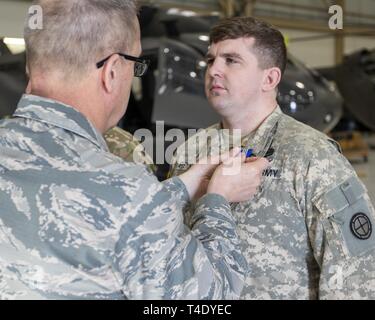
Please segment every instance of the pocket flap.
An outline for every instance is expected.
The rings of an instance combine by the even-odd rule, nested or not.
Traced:
[[[328,217],[332,215],[337,212],[341,211],[357,202],[365,193],[366,191],[365,189],[357,177],[351,177],[344,182],[328,192],[313,200],[313,203],[324,217]]]

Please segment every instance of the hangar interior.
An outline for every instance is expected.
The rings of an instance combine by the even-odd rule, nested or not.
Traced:
[[[152,62],[150,73],[140,81],[134,83],[128,113],[118,126],[132,133],[142,127],[154,129],[156,121],[163,120],[171,128],[198,128],[205,127],[217,121],[217,115],[207,106],[202,89],[204,68],[202,63],[207,45],[208,28],[220,18],[241,15],[253,16],[268,21],[280,29],[285,37],[290,57],[284,82],[280,86],[279,103],[285,113],[332,136],[340,142],[344,152],[369,190],[371,199],[375,204],[375,113],[373,109],[375,102],[375,1],[370,0],[181,0],[140,1],[142,6],[140,16],[143,52]],[[25,62],[23,34],[24,19],[32,1],[10,0],[0,0],[0,117],[10,116],[20,96],[25,88],[27,81],[24,71]],[[160,166],[158,176],[162,179],[167,169]],[[340,29],[340,13],[336,8],[342,8],[342,24]],[[165,73],[172,68],[172,74]],[[178,63],[180,59],[187,63]]]

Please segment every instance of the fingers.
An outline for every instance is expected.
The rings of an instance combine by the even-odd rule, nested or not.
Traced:
[[[229,151],[229,153],[232,157],[236,157],[241,154],[241,148],[239,147],[235,147]]]
[[[210,156],[211,157],[201,158],[198,162],[198,164],[212,164],[216,165],[221,164],[231,165],[234,159],[238,160],[238,157],[240,157],[242,161],[241,162],[243,163],[248,162],[252,162],[254,158],[250,158],[246,159],[246,155],[242,152],[240,147],[235,147],[230,150],[218,155]]]
[[[259,159],[258,157],[248,157],[250,158],[246,158],[245,163],[250,163],[255,161]]]
[[[232,160],[237,157],[242,155],[240,147],[234,147],[234,148],[220,155],[220,159],[223,164],[228,164],[232,163]]]
[[[265,169],[269,166],[269,162],[267,159],[263,158],[254,158],[253,160],[247,161],[246,162],[244,166],[248,168],[247,173],[251,179],[249,182],[249,186],[253,186],[257,187],[261,185],[263,178],[263,173]]]
[[[261,172],[267,168],[268,168],[270,164],[268,160],[265,158],[252,158],[254,159],[249,158],[246,160],[246,164],[250,164],[251,162],[251,166],[252,166],[257,170]]]
[[[198,164],[203,164],[216,165],[216,166],[222,163],[230,162],[231,160],[241,154],[241,150],[238,146],[234,148],[221,154],[216,155],[212,155],[208,157],[203,157],[199,159]]]

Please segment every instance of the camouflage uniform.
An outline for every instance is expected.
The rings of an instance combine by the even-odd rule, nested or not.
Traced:
[[[108,148],[110,152],[126,161],[130,162],[134,162],[140,164],[145,164],[149,168],[151,172],[155,172],[156,168],[151,157],[146,153],[143,147],[139,141],[132,135],[128,132],[118,127],[116,127],[111,129],[104,134],[104,138],[107,144]]]
[[[371,232],[374,221],[374,210],[365,188],[348,162],[339,151],[339,146],[325,135],[283,114],[279,107],[261,124],[257,130],[248,136],[242,138],[242,146],[251,147],[256,155],[267,154],[271,166],[263,172],[264,180],[258,193],[249,201],[232,205],[242,243],[244,253],[249,265],[249,271],[241,299],[348,299],[375,298],[375,234]],[[185,148],[195,151],[197,136],[191,138],[189,147],[185,144],[177,149],[170,176],[179,174],[187,169]],[[199,153],[212,152],[219,153],[217,146],[223,145],[226,138],[219,123],[209,129],[218,129],[219,133],[208,143],[198,146]],[[189,213],[185,217],[189,222]]]
[[[228,202],[219,195],[209,194],[200,199],[192,221],[192,232],[184,226],[182,211],[189,197],[182,181],[177,177],[161,183],[143,166],[126,162],[110,153],[102,136],[79,112],[69,106],[36,96],[25,95],[21,100],[13,118],[0,121],[0,299],[125,299],[176,299],[180,298],[201,299],[237,298],[240,294],[247,269],[246,262],[239,249],[239,240]]]

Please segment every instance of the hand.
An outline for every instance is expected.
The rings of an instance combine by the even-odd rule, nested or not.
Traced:
[[[207,188],[210,182],[212,176],[216,169],[221,163],[225,162],[234,157],[238,157],[240,154],[240,148],[235,148],[231,150],[226,152],[221,155],[215,156],[208,158],[200,159],[197,164],[193,165],[189,170],[179,176],[179,177],[184,183],[188,191],[191,200],[197,200],[207,192]]]
[[[249,200],[257,191],[257,189],[261,183],[263,171],[269,166],[269,162],[265,158],[253,159],[249,159],[245,160],[243,156],[239,156],[226,160],[222,165],[218,166],[213,175],[207,189],[207,193],[215,193],[223,196],[229,202],[240,202]]]

